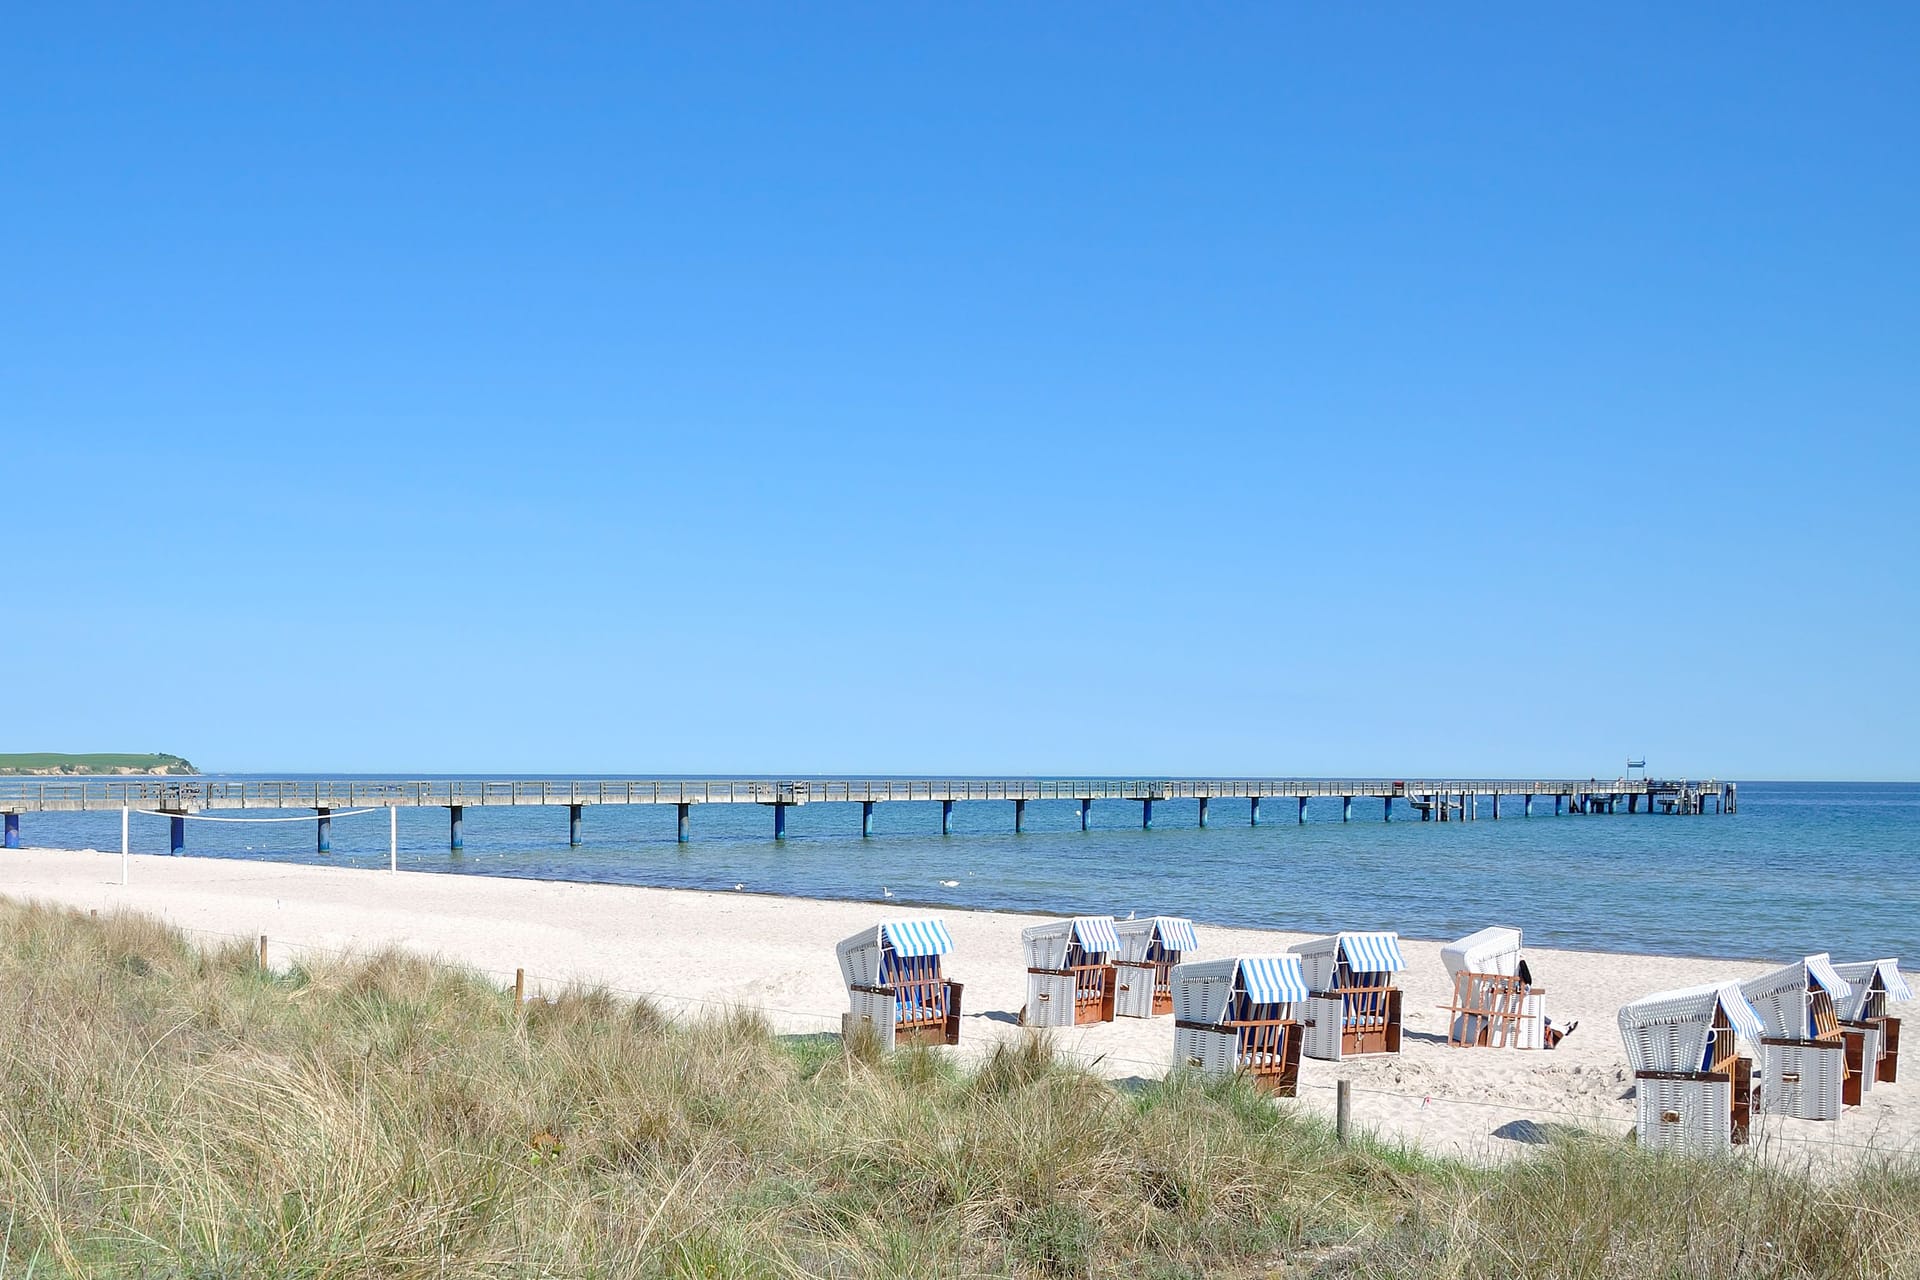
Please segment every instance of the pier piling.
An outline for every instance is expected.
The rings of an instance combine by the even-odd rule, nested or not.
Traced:
[[[952,818],[954,802],[950,799],[941,801],[941,835],[947,836],[952,834]]]
[[[1260,826],[1260,797],[1256,795],[1250,798],[1250,826],[1255,827]]]
[[[1499,792],[1494,792],[1491,798],[1491,819],[1497,821],[1500,819],[1500,802],[1501,798]]]
[[[1015,834],[1022,834],[1024,830],[1025,811],[1026,803],[1025,799],[1014,799],[1014,828]]]
[[[9,849],[20,849],[20,814],[13,812],[7,812],[4,816],[4,848]]]
[[[1201,797],[1198,801],[1198,826],[1203,829],[1208,826],[1208,797]]]
[[[1082,798],[1079,803],[1080,830],[1084,832],[1089,829],[1090,810],[1092,802],[1091,798]]]
[[[1383,798],[1383,821],[1391,823],[1392,818],[1392,812],[1393,796],[1387,796]]]
[[[330,854],[330,841],[331,809],[324,807],[316,809],[318,816],[316,823],[316,852],[320,854]]]
[[[690,804],[683,802],[676,805],[676,824],[677,842],[686,844],[690,839]]]
[[[1303,795],[1298,797],[1297,814],[1297,824],[1304,825],[1307,807],[1307,797]]]
[[[788,805],[783,802],[777,802],[773,805],[774,817],[774,840],[782,840],[786,838],[787,811]]]
[[[1532,794],[1528,794],[1523,797],[1523,818],[1530,818],[1532,815],[1533,803],[1534,798]]]
[[[183,853],[186,844],[185,831],[185,818],[181,814],[170,815],[169,844],[169,852],[173,855],[179,855]]]
[[[583,806],[579,804],[570,804],[569,809],[569,846],[579,846],[582,842],[582,826]]]
[[[1143,798],[1142,803],[1142,815],[1141,824],[1143,830],[1150,830],[1152,825],[1152,818],[1153,802],[1151,798]]]
[[[448,809],[449,815],[449,848],[453,851],[461,851],[464,846],[463,828],[464,824],[464,805],[449,805]]]
[[[1352,796],[1344,796],[1342,799],[1342,823],[1351,822]]]
[[[861,823],[861,838],[870,838],[873,833],[873,824],[874,802],[865,800],[862,804]]]

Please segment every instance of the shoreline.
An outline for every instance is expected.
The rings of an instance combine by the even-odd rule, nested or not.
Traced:
[[[1017,1023],[1026,988],[1019,930],[1048,915],[921,905],[898,898],[874,901],[406,870],[396,876],[362,867],[195,856],[130,854],[130,885],[122,888],[118,852],[24,849],[0,854],[0,897],[89,910],[121,909],[152,915],[192,935],[269,940],[269,962],[278,967],[301,955],[364,954],[390,945],[458,964],[510,984],[520,967],[536,995],[575,982],[658,1001],[671,1013],[752,1007],[780,1034],[836,1033],[847,1002],[833,950],[839,940],[893,915],[939,913],[955,939],[946,970],[965,984],[960,1058],[968,1062],[1027,1034]],[[1625,1134],[1633,1124],[1632,1081],[1614,1019],[1620,1005],[1656,990],[1752,976],[1768,966],[1753,961],[1527,947],[1556,1026],[1580,1025],[1557,1051],[1454,1049],[1444,1043],[1450,983],[1439,960],[1440,942],[1404,937],[1405,1042],[1400,1056],[1304,1063],[1298,1108],[1331,1116],[1335,1080],[1352,1081],[1357,1123],[1435,1154],[1494,1161],[1523,1153],[1558,1125]],[[1786,1159],[1848,1159],[1864,1152],[1920,1152],[1920,1106],[1910,1081],[1869,1091],[1865,1104],[1831,1125],[1768,1116],[1756,1128],[1756,1146]],[[1099,1075],[1125,1082],[1159,1078],[1173,1067],[1173,1019],[1164,1017],[1054,1031],[1055,1046]],[[1202,958],[1280,951],[1315,934],[1292,930],[1224,927],[1198,922]]]
[[[574,885],[761,898],[770,900],[978,914],[1018,915],[1039,918],[1062,918],[1080,913],[1044,905],[1020,910],[973,906],[932,897],[897,895],[885,898],[781,893],[762,889],[720,889],[642,880],[574,879],[484,871],[425,871],[401,865],[400,875],[443,876],[453,880],[483,879],[546,885]],[[298,858],[257,858],[188,853],[168,855],[134,853],[128,856],[161,861],[192,860],[377,875],[389,875],[386,866],[349,862],[356,854],[341,852],[328,862]],[[1529,943],[1527,950],[1597,957],[1644,957],[1761,968],[1782,962],[1761,957],[1571,946],[1539,946]],[[1245,933],[1278,932],[1313,937],[1336,931],[1333,926],[1321,931],[1278,925],[1235,924],[1192,917],[1197,927]],[[120,858],[119,852],[84,847],[27,846],[6,852]],[[1401,932],[1404,941],[1446,945],[1452,938],[1432,938]],[[4,876],[0,876],[0,894],[4,894]]]

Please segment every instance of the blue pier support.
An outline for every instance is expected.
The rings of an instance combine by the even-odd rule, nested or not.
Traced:
[[[1304,826],[1307,806],[1307,797],[1303,795],[1298,797],[1297,812],[1297,823]]]
[[[1200,797],[1198,801],[1198,826],[1203,829],[1207,827],[1209,814],[1209,801],[1207,797]]]
[[[1393,799],[1391,796],[1383,797],[1383,821],[1391,823],[1392,818],[1392,809]]]
[[[1084,797],[1080,802],[1080,830],[1084,832],[1089,829],[1090,815],[1092,800]]]
[[[786,810],[788,806],[784,803],[774,803],[774,840],[782,840],[786,839],[786,829],[787,819]]]
[[[1351,822],[1352,796],[1343,796],[1342,815],[1342,823]]]
[[[569,809],[569,846],[579,846],[582,842],[582,822],[583,806],[579,804],[570,804]]]
[[[1500,796],[1497,792],[1492,795],[1492,810],[1491,815],[1492,819],[1496,821],[1500,819]]]
[[[1153,800],[1149,799],[1142,799],[1142,830],[1150,830],[1152,825]]]
[[[331,847],[330,840],[331,812],[329,808],[322,807],[315,810],[319,816],[316,823],[316,851],[320,854],[329,854]]]
[[[1534,797],[1530,794],[1523,796],[1523,817],[1528,818],[1532,817],[1533,801]]]
[[[1017,835],[1023,833],[1024,827],[1026,800],[1022,799],[1014,799],[1014,830]]]
[[[464,824],[464,805],[449,805],[448,809],[449,815],[449,848],[453,851],[461,851],[464,846],[463,828]]]
[[[1260,826],[1260,796],[1250,797],[1250,826],[1255,827]]]
[[[941,835],[947,836],[952,834],[952,820],[954,801],[950,799],[941,801]]]
[[[1628,797],[1628,812],[1630,815],[1637,812],[1638,794],[1630,794]]]
[[[682,802],[676,805],[677,842],[683,844],[690,841],[690,804]]]
[[[862,801],[861,824],[861,838],[870,838],[873,833],[873,824],[874,802],[870,801]]]
[[[1555,816],[1561,816],[1563,811],[1563,804],[1565,797],[1559,794],[1554,795],[1554,808]]]
[[[20,849],[20,815],[15,812],[9,812],[4,815],[4,848],[9,849]]]
[[[179,855],[183,853],[186,845],[185,828],[185,817],[180,815],[170,815],[169,846],[169,852],[173,855]]]

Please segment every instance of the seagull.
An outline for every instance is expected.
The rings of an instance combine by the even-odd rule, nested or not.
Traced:
[[[744,883],[738,883],[733,887],[737,891],[744,890]]]
[[[1135,919],[1136,913],[1135,911],[1130,911],[1127,917],[1127,920],[1131,921]]]

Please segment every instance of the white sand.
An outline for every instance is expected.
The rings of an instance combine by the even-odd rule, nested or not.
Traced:
[[[187,857],[133,856],[130,887],[121,888],[119,854],[24,849],[0,854],[0,894],[88,909],[142,911],[199,934],[268,939],[272,964],[308,949],[368,951],[391,943],[493,973],[506,986],[523,967],[535,992],[573,981],[601,983],[631,993],[675,997],[682,1012],[736,1005],[761,1009],[782,1033],[837,1031],[846,1002],[834,953],[837,941],[882,919],[940,913],[957,944],[946,971],[965,984],[961,1054],[1026,1034],[1015,1022],[1026,995],[1019,931],[1040,917],[956,910],[928,912],[885,903],[857,903],[427,873],[402,873]],[[1556,1025],[1581,1024],[1558,1051],[1458,1050],[1444,1044],[1449,985],[1436,942],[1403,941],[1406,1037],[1402,1055],[1341,1063],[1303,1062],[1299,1107],[1330,1114],[1335,1080],[1352,1079],[1355,1123],[1432,1150],[1477,1159],[1523,1153],[1534,1128],[1566,1123],[1624,1133],[1632,1128],[1631,1080],[1614,1018],[1621,1003],[1659,989],[1752,976],[1765,965],[1684,958],[1529,949],[1529,962]],[[1920,1150],[1920,1091],[1910,1080],[1875,1088],[1836,1124],[1767,1117],[1756,1122],[1755,1144],[1785,1162],[1848,1160],[1876,1151]],[[1056,1043],[1108,1077],[1159,1078],[1172,1065],[1172,1018],[1163,1017],[1055,1032]],[[1202,927],[1201,957],[1280,951],[1310,934]]]

